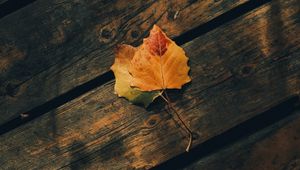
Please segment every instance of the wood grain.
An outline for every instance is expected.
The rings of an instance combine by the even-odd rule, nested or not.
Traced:
[[[184,120],[197,135],[193,143],[195,146],[262,112],[288,98],[299,93],[300,72],[299,41],[299,24],[297,18],[299,18],[297,0],[280,0],[263,6],[235,20],[188,43],[183,45],[190,59],[192,83],[186,86],[183,90],[170,92],[171,99]],[[113,81],[102,86],[12,131],[1,136],[0,153],[6,157],[0,157],[0,163],[4,169],[12,168],[33,169],[55,169],[59,168],[68,169],[149,169],[185,151],[187,141],[186,134],[165,110],[165,105],[162,100],[158,100],[146,110],[141,107],[129,104],[125,99],[119,98],[113,94]]]
[[[88,3],[82,0],[74,1],[49,1],[39,0],[0,20],[0,124],[8,120],[74,88],[108,71],[113,61],[113,50],[116,44],[125,43],[136,45],[144,37],[155,23],[162,27],[170,37],[175,37],[247,1],[243,0],[221,1],[215,2],[207,0],[203,1],[182,0],[160,1],[149,0],[145,1],[134,0],[129,3],[121,0],[109,1],[101,0],[95,0]]]
[[[279,122],[272,126],[262,130],[257,133],[237,142],[236,143],[194,163],[186,168],[186,170],[197,170],[201,169],[210,170],[250,170],[257,169],[264,170],[262,169],[275,170],[296,170],[300,169],[300,114],[299,109],[294,115],[283,120]]]

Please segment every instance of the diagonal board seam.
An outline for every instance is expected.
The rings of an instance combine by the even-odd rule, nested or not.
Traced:
[[[103,74],[64,93],[36,107],[10,120],[0,126],[0,135],[8,132],[16,128],[21,125],[34,119],[72,100],[87,92],[96,88],[114,79],[114,77],[111,71],[108,71]],[[202,35],[219,27],[220,26],[225,24],[263,5],[271,1],[272,0],[264,0],[260,1],[249,1],[234,8],[199,26],[179,36],[174,38],[174,40],[178,45],[182,45]]]
[[[37,0],[21,0],[23,1],[17,0],[8,0],[6,1],[1,4],[0,5],[0,19],[14,12],[15,12],[24,7],[31,4],[32,3],[36,1]]]

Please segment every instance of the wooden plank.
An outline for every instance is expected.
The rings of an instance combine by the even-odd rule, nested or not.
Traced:
[[[193,143],[195,146],[262,112],[288,98],[300,92],[300,51],[299,34],[298,11],[297,0],[284,1],[280,0],[263,6],[234,21],[206,34],[183,46],[190,58],[192,83],[187,86],[182,90],[170,92],[171,97],[184,120],[197,135]],[[1,136],[0,154],[5,156],[0,158],[0,163],[4,169],[10,168],[35,169],[55,169],[59,168],[68,169],[72,168],[87,169],[107,168],[112,169],[147,169],[155,166],[179,154],[184,152],[187,142],[186,134],[165,110],[163,101],[159,100],[146,110],[141,107],[131,105],[124,99],[116,97],[113,93],[113,81],[102,86],[12,131]]]
[[[15,0],[0,0],[0,19],[8,15],[17,11],[25,6],[34,2],[36,0],[21,0],[23,1]]]
[[[40,0],[0,20],[0,114],[0,124],[49,100],[66,92],[71,89],[108,71],[113,59],[113,49],[116,44],[123,43],[137,44],[148,32],[154,23],[160,25],[172,38],[214,18],[231,9],[247,1],[248,0],[238,0],[213,2],[208,0],[202,1],[181,0],[165,1],[155,1],[151,0],[145,1],[134,0],[129,3],[121,0],[109,1],[100,1],[96,0],[86,3],[82,0],[66,2],[62,1],[48,1]]]
[[[9,0],[0,0],[0,5],[6,2],[7,1]]]
[[[267,128],[236,143],[224,149],[198,161],[189,166],[184,169],[189,170],[196,170],[200,169],[211,170],[216,170],[220,169],[229,170],[251,170],[255,169],[290,170],[296,170],[300,169],[300,113],[298,110],[298,113],[279,122],[272,126]]]

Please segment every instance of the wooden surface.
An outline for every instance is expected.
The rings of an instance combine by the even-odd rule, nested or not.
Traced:
[[[257,133],[246,138],[207,157],[200,160],[185,168],[185,170],[197,170],[201,169],[210,170],[252,170],[256,169],[263,170],[300,170],[300,113],[299,109],[294,115],[283,120],[273,125],[262,130]]]
[[[299,94],[300,88],[300,82],[299,31],[299,8],[297,0],[281,1],[277,0],[262,6],[241,17],[187,43],[182,46],[190,58],[192,83],[186,86],[183,90],[170,92],[171,97],[184,120],[196,134],[193,147],[219,134],[264,111],[290,97]],[[24,125],[5,134],[0,137],[0,154],[6,157],[0,157],[0,163],[4,169],[10,168],[21,169],[54,169],[58,168],[69,169],[106,169],[148,169],[184,152],[187,141],[185,133],[165,110],[165,105],[162,100],[158,100],[146,110],[141,107],[129,104],[125,99],[119,98],[113,94],[113,80],[48,113]]]
[[[9,0],[0,0],[0,5],[6,2],[7,1]]]
[[[108,1],[101,1],[95,0],[88,3],[82,0],[66,2],[45,0],[39,0],[0,20],[0,95],[0,125],[5,122],[72,89],[108,71],[113,61],[113,49],[116,44],[122,43],[137,44],[148,32],[154,23],[162,27],[170,37],[175,37],[210,20],[223,13],[247,1],[243,0],[220,1],[214,2],[209,0],[201,1],[180,0],[168,1],[159,1],[149,0],[145,1],[135,0],[128,3],[122,0]]]

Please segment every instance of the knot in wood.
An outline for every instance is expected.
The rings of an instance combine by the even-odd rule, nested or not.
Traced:
[[[100,29],[100,26],[96,26],[96,30],[98,33],[98,38],[99,42],[104,43],[109,43],[115,38],[116,34],[116,30],[114,28],[106,27],[101,27]]]
[[[146,126],[151,128],[156,126],[158,123],[160,119],[160,116],[158,115],[151,115],[148,120],[145,121],[145,124]]]
[[[137,30],[132,30],[130,34],[133,39],[138,39],[140,35],[139,31]]]
[[[249,65],[245,65],[241,67],[240,74],[241,75],[244,77],[248,76],[254,72],[255,68],[256,67],[252,64],[247,64]]]
[[[110,39],[112,35],[112,34],[109,30],[105,29],[103,29],[101,33],[101,37],[105,39]]]

